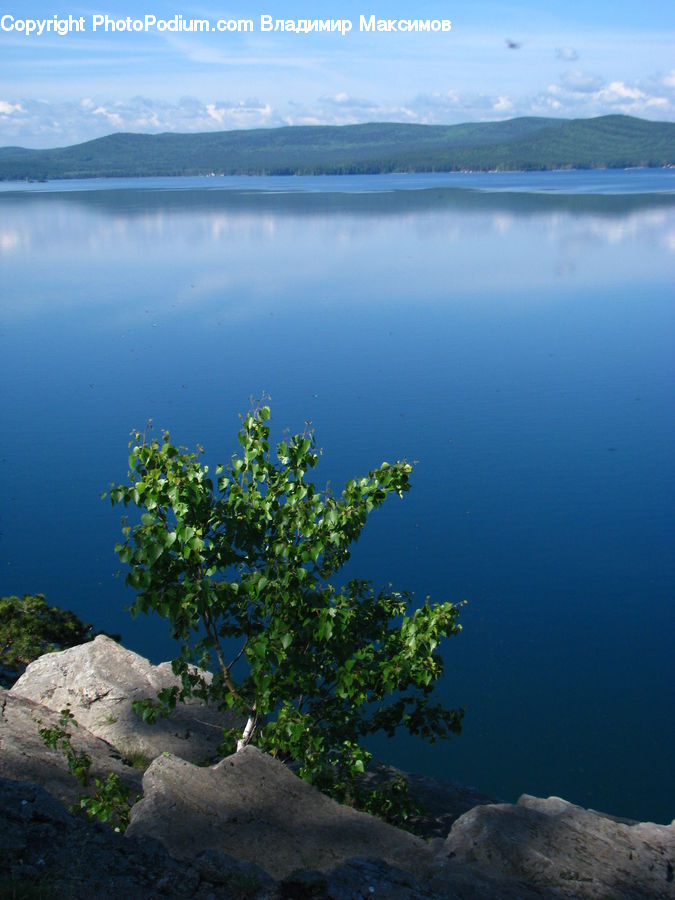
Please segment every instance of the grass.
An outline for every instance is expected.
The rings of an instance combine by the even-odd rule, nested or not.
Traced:
[[[143,772],[148,768],[152,761],[153,760],[140,751],[134,751],[124,752],[120,751],[124,762],[131,767],[139,771]]]

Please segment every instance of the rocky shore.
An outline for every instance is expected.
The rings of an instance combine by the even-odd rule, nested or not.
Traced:
[[[504,804],[448,781],[406,775],[411,793],[426,805],[415,823],[419,837],[331,800],[294,775],[286,766],[251,747],[222,760],[216,753],[226,715],[197,703],[181,704],[169,718],[148,726],[132,713],[131,704],[175,683],[169,663],[155,666],[102,635],[89,643],[37,659],[9,691],[0,690],[0,897],[55,897],[336,898],[589,898],[675,898],[675,827],[625,821],[574,806],[558,798],[521,797],[517,804]],[[44,747],[36,723],[54,727],[67,704],[78,722],[71,744],[91,757],[93,777],[116,773],[136,798],[126,834],[72,815],[66,810],[82,793],[61,752]]]

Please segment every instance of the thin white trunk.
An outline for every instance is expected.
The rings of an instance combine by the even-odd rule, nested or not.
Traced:
[[[246,746],[250,740],[256,724],[256,718],[255,714],[249,715],[249,717],[241,737],[238,739],[236,748],[237,752],[241,751]]]

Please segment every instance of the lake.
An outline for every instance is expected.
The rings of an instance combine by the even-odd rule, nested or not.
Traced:
[[[185,178],[0,185],[0,492],[0,593],[40,592],[103,629],[121,632],[125,645],[158,661],[173,652],[162,620],[130,617],[124,608],[131,600],[112,546],[120,539],[120,512],[99,494],[126,477],[128,433],[151,419],[179,444],[204,444],[207,460],[227,462],[236,448],[237,414],[264,391],[271,395],[274,438],[312,422],[323,454],[315,479],[335,486],[393,457],[417,461],[409,494],[372,515],[345,574],[415,591],[416,598],[463,601],[463,633],[445,644],[444,701],[467,708],[462,737],[432,746],[406,739],[375,743],[374,750],[398,766],[464,782],[509,801],[521,794],[552,795],[619,815],[668,823],[675,814],[672,644],[673,628],[675,469],[674,365],[675,171],[631,171],[286,178]]]

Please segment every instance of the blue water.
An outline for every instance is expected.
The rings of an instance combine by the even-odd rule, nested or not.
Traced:
[[[522,792],[553,795],[621,815],[669,822],[675,813],[672,655],[675,509],[673,386],[675,223],[674,174],[667,170],[299,179],[161,179],[4,185],[0,197],[0,593],[40,592],[102,628],[121,632],[126,645],[158,661],[172,653],[163,622],[127,616],[128,596],[115,554],[120,512],[98,498],[110,482],[125,479],[128,432],[151,418],[181,444],[203,443],[209,461],[227,460],[236,447],[237,416],[252,395],[271,393],[275,437],[312,419],[323,454],[316,481],[336,485],[388,458],[417,459],[412,491],[373,514],[346,573],[413,590],[418,598],[465,600],[462,635],[447,643],[443,698],[467,709],[463,735],[449,743],[379,742],[375,749],[397,765],[462,780],[510,801]]]
[[[435,188],[452,188],[494,192],[499,191],[537,193],[596,194],[675,193],[675,169],[636,168],[627,170],[617,169],[575,170],[523,172],[487,172],[392,173],[375,176],[352,175],[338,176],[238,176],[126,178],[55,180],[46,182],[0,182],[0,192],[55,192],[117,190],[125,188],[136,188],[160,190],[211,190],[320,193],[375,193],[405,190],[427,190]]]

